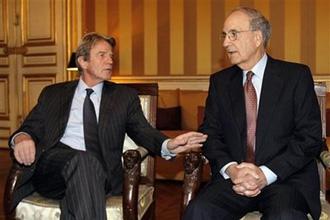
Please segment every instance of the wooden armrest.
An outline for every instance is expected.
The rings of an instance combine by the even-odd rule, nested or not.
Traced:
[[[322,151],[320,154],[319,158],[322,163],[322,164],[326,169],[330,168],[330,151],[329,153],[328,148],[326,138],[323,138],[323,142]]]
[[[141,163],[143,159],[147,157],[148,153],[144,148],[140,147],[138,149],[125,151],[123,155],[124,165],[124,172],[123,195],[123,219],[137,220],[138,212],[137,208],[138,206],[138,192],[140,180],[141,170]]]
[[[327,150],[323,150],[325,151],[322,151],[320,155],[320,159],[325,168],[329,169],[330,167],[330,152]]]
[[[136,150],[140,153],[141,157],[141,161],[143,161],[149,154],[149,153],[146,149],[142,147],[138,147]]]
[[[190,152],[185,155],[184,160],[184,177],[183,190],[183,194],[181,206],[181,212],[183,212],[189,203],[196,195],[201,183],[202,179],[203,163],[204,163],[203,158],[201,152]]]

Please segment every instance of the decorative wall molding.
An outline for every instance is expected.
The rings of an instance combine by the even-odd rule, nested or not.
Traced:
[[[2,75],[1,73],[0,78],[0,119],[4,120],[8,120],[9,118],[9,82],[8,75]]]
[[[160,90],[174,90],[180,88],[178,89],[187,90],[201,90],[206,91],[208,90],[209,82],[209,76],[113,76],[111,80],[112,81],[120,83],[132,83],[139,82],[154,83],[154,82],[158,83],[159,89]]]
[[[27,48],[23,46],[21,47],[5,47],[4,50],[4,54],[8,56],[8,55],[17,54],[21,54],[25,55],[27,52]]]
[[[0,46],[5,45],[7,45],[8,37],[8,17],[7,13],[8,9],[7,6],[7,1],[0,1]]]
[[[56,53],[52,54],[46,54],[32,55],[28,55],[23,57],[23,66],[56,66],[57,62],[57,60]]]
[[[56,31],[55,26],[55,14],[56,16],[55,7],[55,0],[50,0],[36,1],[30,0],[28,1],[23,1],[22,8],[22,16],[21,20],[22,26],[22,32],[23,45],[55,45],[55,35]],[[39,19],[42,17],[42,20]]]
[[[44,87],[55,83],[56,81],[56,73],[51,74],[47,73],[43,73],[45,74],[24,74],[23,77],[23,118],[26,118],[25,117],[32,108],[37,102],[37,100],[41,91]]]
[[[158,83],[160,90],[174,90],[178,88],[184,90],[200,90],[207,91],[209,86],[209,76],[113,76],[111,80],[112,81],[120,83],[126,83],[143,82]],[[313,75],[314,81],[321,82],[326,82],[327,86],[327,91],[330,92],[330,74],[325,74],[317,74]]]
[[[9,61],[8,56],[1,56],[0,54],[0,67],[8,67],[9,65]]]
[[[11,133],[11,129],[8,127],[0,127],[0,148],[3,148],[8,147],[8,140],[10,136]]]

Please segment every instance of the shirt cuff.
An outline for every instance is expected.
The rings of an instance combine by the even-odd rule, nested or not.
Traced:
[[[267,185],[269,185],[273,183],[277,180],[277,175],[271,170],[266,166],[263,165],[259,167],[261,169],[265,176],[267,181]]]
[[[165,160],[169,160],[176,156],[176,154],[170,152],[167,147],[167,143],[168,143],[170,139],[166,139],[162,144],[161,154],[162,158],[167,159]]]
[[[237,162],[233,162],[235,161],[227,163],[225,166],[224,165],[220,171],[220,173],[224,178],[225,179],[229,179],[230,178],[228,174],[225,172],[228,167],[233,164],[237,164]]]
[[[10,142],[10,146],[13,150],[15,143],[14,141],[17,136],[21,134],[24,134],[30,137],[31,137],[28,133],[24,132],[19,132],[13,136]]]

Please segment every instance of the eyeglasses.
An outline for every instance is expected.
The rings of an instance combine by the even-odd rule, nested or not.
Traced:
[[[229,31],[226,33],[227,32],[222,32],[221,36],[222,40],[226,40],[225,39],[228,35],[229,40],[233,41],[237,40],[238,36],[239,33],[246,32],[255,31],[253,30],[247,30],[241,31],[235,30],[231,30]]]

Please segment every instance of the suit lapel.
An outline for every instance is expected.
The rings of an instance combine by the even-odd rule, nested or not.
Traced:
[[[283,81],[280,76],[281,72],[280,66],[269,56],[268,59],[264,75],[261,94],[259,104],[257,124],[256,135],[256,156],[260,150],[269,127],[272,119],[271,115],[273,114],[281,93],[283,86]]]
[[[244,95],[243,86],[243,79],[242,70],[239,68],[235,68],[235,69],[232,74],[231,81],[229,84],[229,95],[233,112],[233,115],[236,120],[237,128],[238,126],[239,133],[241,133],[245,126],[245,113],[244,98],[243,93]]]
[[[113,102],[114,98],[112,97],[114,93],[113,92],[115,88],[114,83],[106,81],[105,80],[102,92],[102,96],[100,105],[99,120],[99,124],[98,128],[99,132],[99,139],[101,140],[105,140],[104,134],[105,135],[104,131],[106,131],[105,127],[109,117],[109,109],[112,109],[114,106],[115,102]],[[104,143],[100,143],[101,145]]]

